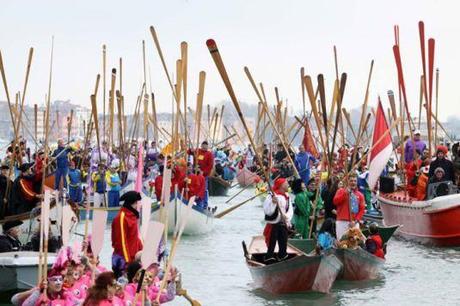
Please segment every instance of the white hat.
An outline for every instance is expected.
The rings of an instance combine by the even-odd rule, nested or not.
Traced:
[[[111,163],[111,168],[118,168],[120,164],[119,160],[113,160]]]
[[[421,134],[420,130],[417,129],[413,131],[413,134],[416,135],[418,134],[419,136]]]

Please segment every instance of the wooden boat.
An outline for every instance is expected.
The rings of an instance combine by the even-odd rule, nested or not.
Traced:
[[[20,252],[14,252],[0,253],[0,276],[0,285],[1,291],[23,290],[32,288],[36,286],[38,275],[38,252],[18,251]],[[50,268],[56,258],[56,254],[52,253],[48,253],[48,265]]]
[[[386,261],[374,255],[359,247],[356,249],[333,249],[331,253],[337,256],[337,257],[341,262],[343,266],[342,270],[337,279],[342,279],[346,280],[355,281],[372,280],[377,278],[379,274],[381,268]]]
[[[415,241],[420,243],[442,247],[451,247],[460,246],[460,194],[451,194],[424,201],[418,201],[405,195],[404,191],[397,191],[393,193],[379,193],[378,199],[384,218],[384,224],[388,226],[399,224],[403,225],[397,232],[397,234],[409,240]]]
[[[329,292],[342,266],[339,260],[333,254],[323,255],[308,255],[288,244],[288,251],[289,257],[287,260],[268,265],[263,264],[263,258],[267,250],[263,236],[257,236],[252,238],[249,248],[245,251],[245,255],[246,263],[254,280],[255,286],[273,294],[281,294],[314,291],[325,293]]]
[[[214,215],[212,211],[194,205],[187,218],[187,222],[184,231],[184,235],[190,235],[203,234],[211,231],[213,227]],[[176,199],[172,198],[168,206],[166,211],[168,218],[168,232],[173,233],[176,225],[184,215],[186,211],[185,209],[188,204],[185,200],[181,201],[180,196]],[[160,221],[160,206],[156,202],[152,208],[152,219],[156,221]]]
[[[251,185],[255,185],[258,180],[260,179],[258,175],[245,167],[243,167],[243,168],[239,170],[236,176],[236,179],[238,183],[241,187],[246,187]]]
[[[220,177],[213,176],[209,176],[208,179],[208,190],[209,196],[227,196],[229,190],[231,186],[231,182],[229,182],[225,180]]]

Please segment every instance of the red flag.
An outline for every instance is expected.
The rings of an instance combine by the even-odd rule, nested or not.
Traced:
[[[307,152],[311,154],[312,156],[317,157],[319,156],[319,154],[315,145],[315,144],[311,131],[308,121],[308,119],[305,120],[305,126],[304,124],[305,130],[304,135],[302,143],[306,151]]]
[[[379,102],[376,115],[374,128],[372,142],[372,149],[369,154],[369,158],[368,162],[369,166],[369,175],[368,182],[370,189],[373,189],[380,175],[384,169],[391,155],[393,150],[393,146],[391,136],[389,132],[384,136],[385,132],[388,131],[389,127],[386,120],[385,115],[380,99],[379,98]]]

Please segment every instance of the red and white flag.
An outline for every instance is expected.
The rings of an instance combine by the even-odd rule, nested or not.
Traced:
[[[375,124],[373,132],[372,143],[372,149],[368,156],[369,174],[368,181],[369,187],[372,191],[386,165],[389,160],[393,150],[393,146],[391,136],[392,134],[388,132],[384,137],[384,133],[388,131],[389,127],[386,120],[385,115],[380,99],[379,100],[377,111],[375,119]],[[383,139],[381,139],[383,135]]]

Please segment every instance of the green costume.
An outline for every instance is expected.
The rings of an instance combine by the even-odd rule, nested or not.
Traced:
[[[293,223],[297,232],[301,235],[303,239],[308,238],[309,230],[309,225],[310,221],[309,217],[311,212],[311,203],[308,196],[307,192],[303,191],[295,195],[294,203],[295,205]]]

